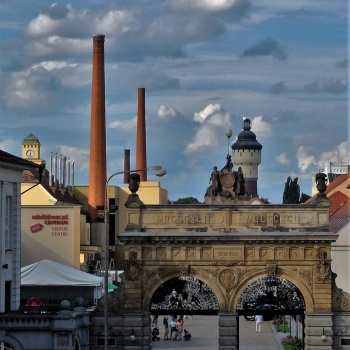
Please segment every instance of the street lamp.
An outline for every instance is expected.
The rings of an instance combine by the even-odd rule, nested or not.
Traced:
[[[105,260],[104,283],[104,287],[105,291],[104,300],[105,321],[104,325],[105,331],[105,338],[104,345],[105,350],[108,350],[108,279],[109,265],[108,261],[109,247],[109,213],[108,186],[111,179],[116,176],[127,173],[136,173],[136,172],[152,170],[156,176],[161,177],[166,174],[166,170],[159,166],[151,166],[146,169],[142,169],[117,172],[111,175],[107,180],[105,186],[105,212],[104,210],[105,216]]]

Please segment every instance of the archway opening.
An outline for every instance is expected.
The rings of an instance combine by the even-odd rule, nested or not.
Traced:
[[[299,289],[291,282],[283,278],[272,276],[261,278],[250,284],[241,294],[237,303],[237,321],[238,328],[237,337],[238,349],[240,345],[246,346],[250,346],[249,339],[244,334],[245,330],[249,329],[256,332],[271,333],[271,337],[273,337],[282,344],[295,344],[299,350],[304,348],[304,327],[305,301],[303,296]],[[252,321],[249,326],[249,321]],[[242,345],[242,340],[245,341]]]
[[[158,287],[152,297],[150,305],[150,310],[152,314],[167,315],[167,314],[178,315],[217,315],[219,311],[219,303],[217,298],[212,289],[207,284],[200,280],[189,276],[183,276],[170,279]]]

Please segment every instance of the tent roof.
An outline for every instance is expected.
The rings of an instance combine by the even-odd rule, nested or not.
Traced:
[[[21,268],[21,286],[37,285],[54,286],[101,286],[101,278],[97,276],[66,266],[50,260],[43,260],[36,263]]]

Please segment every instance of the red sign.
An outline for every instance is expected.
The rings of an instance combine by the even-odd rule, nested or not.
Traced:
[[[38,223],[39,224],[36,224],[32,226],[30,226],[31,232],[34,233],[35,233],[43,229],[44,226],[42,224]]]

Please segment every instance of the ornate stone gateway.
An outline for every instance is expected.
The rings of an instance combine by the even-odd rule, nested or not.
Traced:
[[[185,314],[184,309],[192,307],[201,313],[203,305],[220,316],[218,350],[238,350],[237,331],[237,320],[239,315],[254,314],[257,310],[276,314],[285,312],[305,315],[305,350],[322,349],[343,349],[340,345],[342,334],[350,334],[350,298],[348,294],[336,288],[331,269],[331,244],[336,241],[338,235],[328,231],[328,200],[321,192],[316,202],[311,205],[246,205],[242,204],[208,205],[151,205],[127,208],[127,231],[118,237],[125,246],[125,271],[123,285],[116,293],[110,293],[110,340],[120,349],[151,349],[150,314],[157,312]],[[91,334],[98,333],[98,318],[92,320]],[[172,304],[170,296],[174,288],[178,296]],[[197,290],[202,290],[203,298],[191,304],[201,294]],[[259,310],[263,306],[273,310]],[[251,299],[260,293],[260,299]],[[104,310],[100,305],[98,310]]]

